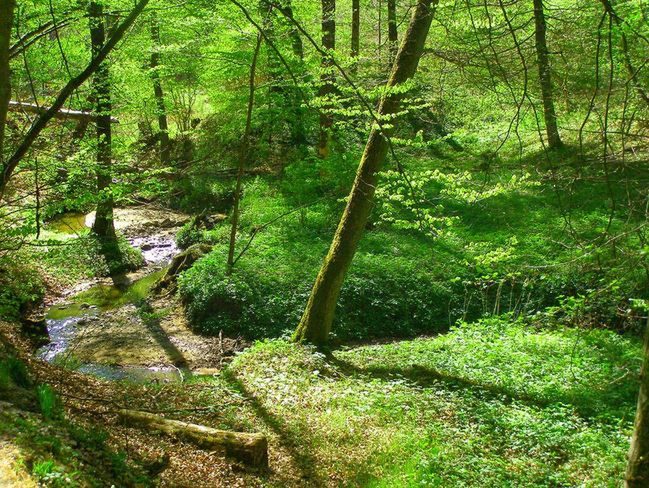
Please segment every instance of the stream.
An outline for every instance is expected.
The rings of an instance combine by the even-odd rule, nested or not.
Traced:
[[[112,280],[107,279],[91,285],[81,284],[81,291],[46,309],[46,324],[50,342],[38,350],[37,354],[41,359],[106,379],[141,382],[152,381],[182,381],[190,372],[182,355],[175,347],[161,323],[151,302],[150,291],[178,250],[175,243],[175,235],[179,227],[190,218],[182,214],[137,207],[115,210],[115,228],[127,237],[132,246],[141,250],[145,262],[144,269]],[[94,218],[93,214],[72,213],[63,215],[49,224],[51,230],[61,234],[77,235],[91,226]]]

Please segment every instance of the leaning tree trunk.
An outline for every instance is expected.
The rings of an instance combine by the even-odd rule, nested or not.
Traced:
[[[543,8],[543,0],[533,0],[534,6],[535,30],[536,51],[537,55],[540,83],[548,145],[550,149],[557,149],[563,146],[559,133],[557,125],[557,118],[553,100],[553,91],[548,49],[546,39],[546,27],[545,16]]]
[[[355,74],[357,70],[358,57],[360,52],[360,0],[352,0],[352,15],[351,38],[351,55],[353,63],[352,66],[352,72]]]
[[[628,459],[625,481],[625,488],[644,488],[649,486],[649,317],[644,335],[643,360],[640,375],[640,385],[637,406],[634,428]]]
[[[11,93],[10,74],[9,53],[11,33],[13,22],[13,13],[15,6],[15,0],[3,0],[0,4],[0,163],[3,161],[4,139],[6,120]]]
[[[307,341],[321,345],[327,342],[333,320],[335,308],[343,281],[351,263],[370,214],[377,180],[377,174],[385,159],[389,146],[388,138],[396,122],[392,121],[392,128],[382,131],[376,127],[371,130],[347,203],[328,253],[317,277],[300,323],[294,335],[294,341]],[[401,84],[414,76],[421,56],[433,16],[436,0],[419,0],[397,56],[387,87],[378,109],[379,117],[398,112],[403,94],[390,92],[390,88]]]
[[[325,99],[332,96],[335,90],[334,84],[336,79],[333,74],[331,57],[329,51],[335,50],[335,0],[322,0],[322,46],[328,53],[322,57],[322,65],[321,84],[319,92],[319,96]],[[333,115],[331,114],[332,104],[326,99],[320,113],[320,131],[318,153],[321,158],[327,158],[330,148],[331,131],[333,126]]]
[[[3,162],[0,178],[0,201],[3,199],[8,182],[19,163],[29,150],[34,142],[52,118],[54,118],[70,96],[77,89],[94,73],[132,25],[148,4],[149,0],[140,0],[125,20],[115,29],[110,38],[82,72],[73,78],[63,87],[50,107],[36,119],[10,158]]]
[[[392,64],[396,56],[398,49],[398,33],[397,29],[396,6],[396,0],[388,0],[387,3],[388,27],[389,61],[391,67]]]
[[[170,156],[170,143],[167,114],[164,95],[159,73],[160,55],[158,50],[161,45],[158,18],[154,17],[151,22],[150,31],[151,29],[152,50],[150,58],[151,77],[154,91],[155,100],[159,131],[158,136],[160,147],[160,160],[161,164],[165,165],[169,162]]]
[[[97,118],[96,123],[97,147],[97,167],[96,171],[98,200],[95,219],[93,226],[93,232],[102,238],[115,239],[115,231],[113,219],[113,200],[111,192],[112,171],[111,173],[112,149],[111,110],[110,78],[108,65],[105,61],[99,66],[94,75],[92,86],[95,98]],[[89,14],[92,52],[93,58],[98,54],[105,42],[105,28],[103,14],[103,6],[98,2],[93,1],[89,5]]]

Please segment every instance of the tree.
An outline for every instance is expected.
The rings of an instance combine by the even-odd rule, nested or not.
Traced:
[[[533,0],[534,6],[535,32],[536,49],[542,100],[548,145],[550,149],[557,149],[563,146],[557,126],[557,118],[553,100],[553,91],[548,49],[546,39],[546,24],[543,4],[543,0]]]
[[[321,158],[326,158],[329,153],[329,147],[333,122],[333,116],[330,112],[332,105],[329,99],[334,93],[335,89],[335,78],[333,73],[330,52],[335,49],[335,31],[336,27],[335,20],[335,0],[321,0],[322,10],[322,47],[328,53],[323,55],[321,65],[322,69],[321,80],[321,85],[319,91],[319,96],[324,99],[323,107],[320,113],[320,135],[319,140],[318,153]]]
[[[360,51],[360,0],[352,0],[352,15],[351,38],[351,56],[353,61],[352,70],[353,73],[356,73],[357,69],[357,59],[359,55]]]
[[[21,160],[29,150],[33,143],[50,121],[58,113],[72,93],[84,83],[98,68],[132,25],[147,5],[150,0],[140,0],[128,16],[114,31],[109,39],[82,72],[68,81],[48,110],[39,116],[32,125],[10,158],[3,162],[0,178],[0,202],[4,197],[7,185],[14,171]],[[4,124],[0,128],[4,135]]]
[[[170,154],[170,142],[167,115],[163,88],[161,83],[159,70],[160,60],[159,48],[161,44],[159,24],[157,17],[152,17],[150,26],[152,45],[152,50],[150,58],[151,77],[153,85],[159,130],[158,137],[160,145],[160,162],[164,165],[169,162]]]
[[[398,50],[398,33],[397,29],[396,6],[396,0],[387,0],[388,27],[389,61],[391,65],[395,58]]]
[[[303,315],[294,335],[294,341],[307,341],[320,345],[327,343],[333,321],[335,308],[345,276],[350,266],[370,213],[377,181],[377,174],[383,164],[389,148],[389,138],[397,121],[392,121],[391,128],[373,127],[365,147],[347,203],[329,250],[316,279]],[[414,76],[422,53],[434,13],[435,0],[419,0],[399,51],[378,110],[378,117],[388,116],[398,112],[403,94],[390,89],[402,84]]]
[[[97,117],[96,124],[97,146],[97,167],[96,171],[98,200],[95,219],[93,226],[93,232],[102,238],[115,239],[115,231],[113,219],[113,208],[114,204],[111,192],[112,170],[112,139],[111,112],[112,106],[110,88],[110,74],[107,62],[102,62],[95,71],[92,83],[93,94],[95,100]],[[93,59],[97,56],[105,42],[105,29],[103,5],[95,1],[90,1],[88,10],[90,25],[91,48]]]
[[[634,427],[630,450],[628,456],[628,461],[625,479],[625,488],[643,488],[649,485],[649,316],[644,334],[643,351],[643,361],[640,374],[640,385]]]
[[[13,14],[15,6],[15,0],[7,0],[0,3],[0,162],[3,162],[4,146],[4,138],[6,119],[11,93],[9,55],[11,32],[13,21]],[[0,187],[0,199],[2,195],[2,190]]]
[[[241,197],[242,181],[245,164],[249,153],[252,113],[254,104],[255,84],[255,79],[258,56],[262,40],[261,34],[258,34],[256,43],[253,54],[249,75],[249,92],[244,133],[241,145],[232,213],[230,237],[227,264],[227,275],[231,274],[235,261],[234,255],[239,215],[239,208]]]

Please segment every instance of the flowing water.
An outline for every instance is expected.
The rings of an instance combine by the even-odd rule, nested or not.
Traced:
[[[126,235],[131,244],[142,251],[148,273],[134,280],[124,277],[111,283],[98,284],[68,299],[65,303],[52,306],[47,312],[46,321],[50,342],[38,350],[37,355],[42,359],[76,369],[81,372],[109,379],[119,380],[126,379],[137,382],[152,381],[182,381],[189,371],[173,364],[142,365],[138,364],[110,364],[106,362],[95,362],[77,358],[78,345],[87,339],[94,340],[107,327],[126,317],[136,326],[143,320],[137,316],[145,304],[154,285],[164,272],[163,268],[178,251],[174,239],[177,228],[156,229],[155,225],[148,225],[147,229],[155,229],[151,235]],[[48,225],[50,229],[63,234],[77,234],[87,229],[92,222],[92,215],[74,214],[63,215]],[[110,348],[116,348],[115,344],[107,343],[106,355],[110,356]]]

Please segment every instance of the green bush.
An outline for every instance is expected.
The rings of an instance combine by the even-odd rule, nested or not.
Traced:
[[[232,276],[225,276],[225,248],[219,248],[196,264],[179,278],[179,290],[185,302],[189,318],[195,329],[203,333],[216,334],[221,330],[228,334],[240,334],[249,338],[276,337],[296,326],[306,303],[319,264],[318,253],[303,250],[299,252],[289,249],[247,256],[240,262]],[[387,336],[406,336],[422,332],[440,331],[448,325],[448,305],[452,292],[451,288],[435,280],[433,275],[405,259],[362,253],[357,258],[343,287],[337,310],[334,332],[340,339],[348,339]]]
[[[32,381],[25,363],[13,356],[10,355],[1,361],[0,359],[0,388],[8,388],[12,383],[17,386],[24,388],[28,388],[32,386]]]
[[[15,261],[2,260],[0,263],[0,319],[10,321],[18,320],[23,312],[27,311],[29,307],[39,302],[44,296],[45,288],[42,279],[34,268],[19,264]]]

